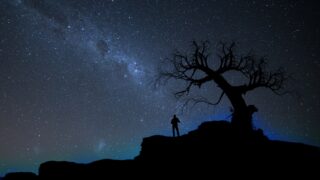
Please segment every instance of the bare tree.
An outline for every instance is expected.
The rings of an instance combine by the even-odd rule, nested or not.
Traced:
[[[195,87],[201,88],[202,85],[213,81],[222,91],[217,102],[212,103],[203,98],[197,99],[188,99],[188,101],[192,100],[196,103],[203,102],[213,105],[219,104],[224,96],[227,96],[233,107],[232,125],[245,131],[250,131],[253,129],[252,124],[252,114],[258,110],[254,105],[248,105],[243,97],[247,92],[252,91],[260,87],[268,89],[278,95],[284,94],[284,82],[288,79],[283,68],[280,68],[275,71],[270,71],[266,69],[266,58],[262,57],[258,58],[251,53],[242,56],[234,54],[236,45],[234,42],[230,44],[222,43],[218,46],[218,53],[217,58],[210,56],[209,49],[209,41],[199,42],[193,41],[191,53],[185,54],[180,51],[176,51],[171,58],[167,59],[171,68],[164,70],[160,70],[159,76],[159,80],[167,80],[172,79],[180,80],[185,82],[185,87],[174,94],[178,97],[187,96],[194,86]],[[246,79],[247,83],[240,85],[232,85],[224,76],[224,74],[232,71],[237,72]]]

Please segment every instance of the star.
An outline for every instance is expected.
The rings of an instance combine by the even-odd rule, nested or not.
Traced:
[[[319,96],[320,88],[318,81],[320,75],[319,46],[320,22],[313,20],[320,15],[319,2],[299,1],[295,2],[265,1],[239,1],[235,0],[199,1],[117,1],[113,0],[107,1],[73,0],[67,1],[2,0],[0,4],[0,120],[0,153],[2,157],[0,167],[1,176],[13,169],[17,171],[37,171],[39,163],[51,160],[68,160],[76,162],[89,162],[101,159],[133,159],[140,151],[141,138],[158,134],[171,136],[170,119],[176,113],[182,121],[181,129],[184,134],[198,127],[202,122],[212,120],[230,120],[230,103],[226,97],[218,106],[208,106],[204,104],[184,108],[182,99],[176,99],[173,93],[181,89],[183,82],[169,80],[166,86],[155,82],[160,67],[177,49],[190,55],[190,41],[195,40],[210,40],[210,57],[215,63],[217,59],[217,44],[221,41],[235,41],[240,43],[237,48],[239,55],[250,51],[267,58],[270,68],[274,70],[281,66],[293,76],[288,82],[289,90],[294,90],[291,95],[275,96],[262,89],[244,96],[247,101],[259,108],[259,112],[254,116],[254,127],[263,129],[268,138],[303,143],[320,146],[319,122],[320,102]],[[219,87],[212,84],[204,87],[192,89],[191,95],[200,95],[214,101],[220,92]],[[241,84],[242,80],[237,74],[224,77],[234,84]]]

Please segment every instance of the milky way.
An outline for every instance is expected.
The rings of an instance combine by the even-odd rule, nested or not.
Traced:
[[[254,125],[258,128],[262,128],[269,138],[306,143],[320,146],[320,123],[318,119],[320,108],[320,84],[317,79],[320,75],[320,24],[317,20],[320,16],[320,4],[302,1],[280,2],[275,0],[253,1],[242,0],[216,1],[165,1],[71,0],[0,0],[0,175],[13,171],[36,171],[40,163],[50,160],[65,160],[79,162],[89,162],[103,158],[124,159],[132,158],[139,153],[142,138],[156,134],[170,135],[170,118],[175,112],[182,121],[181,126],[182,135],[194,129],[203,121],[229,119],[230,102],[226,99],[218,106],[201,105],[181,111],[181,101],[175,99],[172,92],[179,90],[181,84],[171,81],[168,86],[154,87],[154,80],[159,64],[176,49],[187,50],[192,40],[210,40],[213,48],[219,41],[239,41],[239,54],[251,51],[268,58],[271,69],[283,65],[292,76],[289,88],[294,90],[299,96],[288,95],[279,97],[266,90],[258,90],[245,97],[250,104],[254,104],[260,109],[254,119]],[[219,97],[219,90],[212,85],[212,89],[204,88],[200,90],[212,99]]]

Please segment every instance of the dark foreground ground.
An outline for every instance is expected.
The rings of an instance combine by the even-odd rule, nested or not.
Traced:
[[[245,135],[245,136],[234,129],[229,122],[223,121],[213,121],[201,124],[198,129],[192,131],[185,135],[176,138],[161,136],[152,136],[143,139],[140,153],[134,160],[103,160],[97,161],[87,164],[79,164],[71,162],[61,162],[51,161],[41,164],[39,168],[39,174],[29,173],[10,173],[6,175],[4,179],[94,179],[123,179],[142,178],[155,179],[164,178],[168,179],[177,178],[185,178],[208,179],[219,177],[224,179],[228,177],[238,177],[242,176],[254,178],[272,177],[279,173],[288,177],[297,174],[302,178],[312,177],[312,179],[318,179],[319,175],[320,161],[320,148],[299,143],[294,143],[279,141],[273,141],[264,136],[262,130],[258,130]]]

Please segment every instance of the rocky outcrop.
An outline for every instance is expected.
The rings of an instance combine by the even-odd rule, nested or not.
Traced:
[[[234,129],[230,123],[225,121],[212,121],[201,124],[198,129],[192,131],[187,134],[176,138],[157,135],[149,137],[143,139],[140,154],[132,160],[103,160],[97,161],[87,164],[81,164],[69,162],[63,162],[51,161],[41,164],[38,177],[33,174],[21,174],[17,173],[9,174],[4,179],[33,179],[37,178],[44,179],[108,179],[119,179],[133,177],[153,178],[154,177],[163,178],[175,176],[176,177],[187,177],[196,175],[197,179],[203,179],[200,177],[210,177],[226,171],[230,173],[241,170],[245,173],[251,174],[251,171],[273,172],[284,167],[292,172],[297,168],[297,173],[309,166],[319,167],[320,157],[320,148],[303,144],[270,140],[263,134],[262,130],[256,130],[243,134]],[[225,175],[229,173],[222,173]]]

